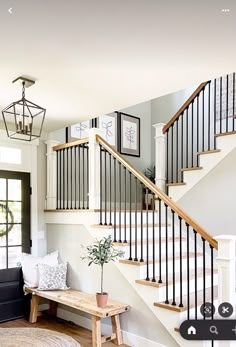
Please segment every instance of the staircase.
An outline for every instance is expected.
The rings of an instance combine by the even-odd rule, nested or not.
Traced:
[[[93,219],[84,221],[93,236],[100,236],[111,234],[115,246],[125,250],[125,259],[120,260],[117,266],[123,275],[180,346],[189,346],[189,342],[183,339],[178,330],[181,323],[187,319],[205,319],[200,312],[200,306],[207,302],[214,304],[218,303],[220,273],[216,264],[218,242],[203,228],[179,207],[176,203],[185,193],[195,185],[227,155],[236,147],[236,134],[234,128],[234,116],[235,74],[232,75],[233,94],[231,103],[229,108],[229,76],[226,76],[226,115],[223,119],[223,79],[203,83],[164,128],[163,132],[167,138],[166,156],[168,196],[136,169],[111,146],[92,129],[89,138],[54,147],[52,151],[57,156],[48,154],[48,160],[56,173],[57,181],[51,179],[52,195],[55,199],[51,199],[49,209],[60,211],[80,211],[87,210],[94,211]],[[190,342],[196,346],[213,346],[214,342]],[[219,104],[217,104],[217,86],[219,82]]]
[[[167,167],[167,180],[168,194],[175,201],[179,200],[229,154],[236,146],[235,101],[235,73],[210,81],[202,83],[169,122],[163,127],[163,132],[167,137],[166,159]]]

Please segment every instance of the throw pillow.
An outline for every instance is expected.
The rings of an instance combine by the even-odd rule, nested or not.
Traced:
[[[37,257],[30,254],[23,253],[22,252],[20,261],[21,263],[23,273],[24,281],[26,287],[38,287],[39,281],[39,275],[38,264],[47,264],[52,266],[57,265],[58,265],[58,251],[49,254],[43,257]]]
[[[66,284],[67,267],[67,263],[63,263],[56,266],[52,266],[45,264],[40,264],[38,265],[39,273],[39,285],[37,289],[38,290],[64,290],[69,289]]]

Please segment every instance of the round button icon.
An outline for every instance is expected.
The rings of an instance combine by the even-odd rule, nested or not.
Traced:
[[[215,308],[213,304],[209,302],[204,303],[206,304],[201,305],[200,310],[200,311],[203,316],[204,317],[209,318],[213,316],[215,312]]]
[[[221,317],[226,318],[230,317],[233,313],[233,307],[230,303],[226,302],[223,302],[225,303],[220,304],[218,308],[218,312]]]

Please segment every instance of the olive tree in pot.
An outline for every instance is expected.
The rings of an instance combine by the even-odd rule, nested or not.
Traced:
[[[86,247],[86,255],[82,257],[82,260],[88,261],[88,266],[95,264],[100,266],[101,275],[101,279],[100,286],[101,292],[96,294],[97,306],[102,308],[106,307],[108,298],[108,293],[103,291],[103,281],[104,269],[104,265],[119,258],[124,256],[124,251],[117,250],[113,247],[111,235],[107,236],[109,237],[104,237],[99,240],[94,241],[94,242]]]

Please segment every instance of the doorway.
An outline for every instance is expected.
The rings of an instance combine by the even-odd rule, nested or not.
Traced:
[[[16,267],[21,252],[30,252],[30,209],[30,175],[29,173],[0,170],[0,269],[7,269]]]

